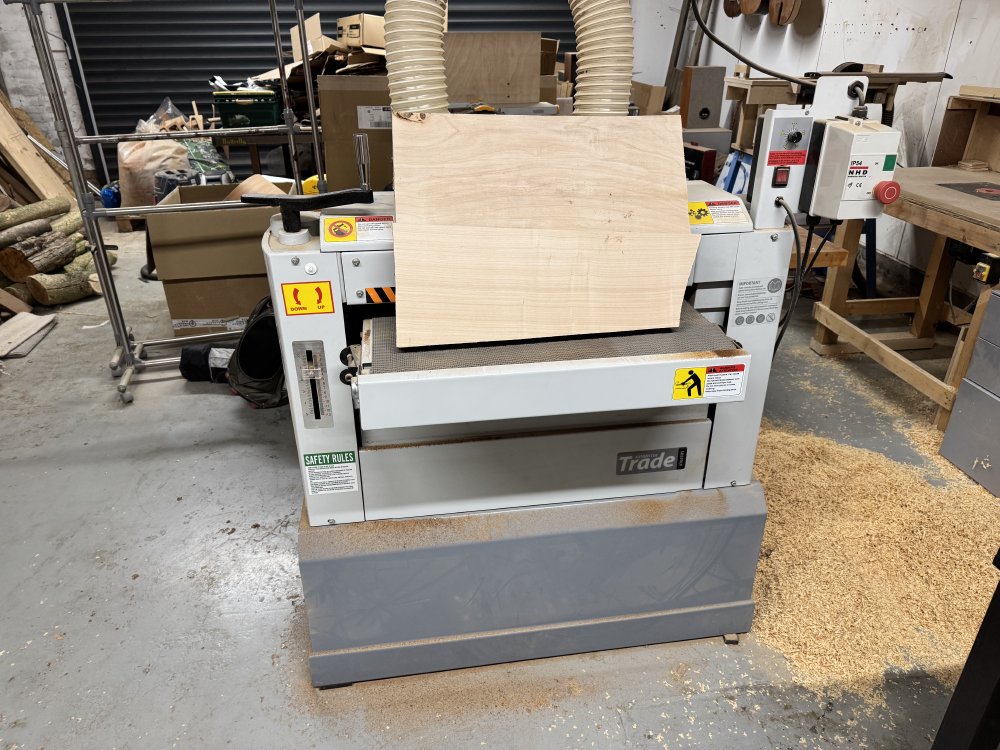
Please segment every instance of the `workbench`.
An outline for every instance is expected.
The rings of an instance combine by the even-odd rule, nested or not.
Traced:
[[[218,147],[222,147],[225,158],[229,162],[231,146],[246,147],[249,153],[252,173],[261,175],[260,147],[281,147],[284,158],[285,175],[293,175],[291,159],[293,158],[288,145],[288,138],[285,134],[274,135],[212,136],[213,143]],[[310,132],[299,132],[294,135],[296,146],[303,146],[310,147],[312,143],[312,137]],[[212,131],[206,131],[210,136]]]
[[[949,239],[954,239],[985,251],[1000,252],[1000,172],[973,172],[954,167],[924,167],[897,170],[895,177],[902,187],[900,200],[886,207],[886,214],[936,234],[919,297],[849,300],[848,294],[863,227],[863,221],[846,221],[839,234],[843,248],[849,252],[845,266],[830,270],[821,302],[815,305],[814,316],[818,324],[811,346],[820,355],[862,352],[939,404],[935,425],[942,430],[948,423],[958,386],[967,371],[992,287],[983,286],[973,315],[951,305],[947,297],[956,260],[946,252]],[[935,345],[934,331],[938,322],[948,322],[962,329],[945,377],[940,380],[898,352],[931,348]],[[910,313],[913,317],[909,331],[874,333],[865,331],[847,318]],[[945,185],[995,183],[999,193],[976,193],[972,186],[964,192]]]

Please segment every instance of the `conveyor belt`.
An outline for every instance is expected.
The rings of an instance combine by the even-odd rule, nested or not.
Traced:
[[[372,353],[371,374],[380,374],[582,360],[683,354],[690,352],[730,352],[740,349],[740,345],[723,333],[721,329],[685,303],[682,308],[680,325],[675,329],[664,331],[627,333],[608,336],[577,337],[513,343],[402,350],[396,346],[395,317],[372,319]]]

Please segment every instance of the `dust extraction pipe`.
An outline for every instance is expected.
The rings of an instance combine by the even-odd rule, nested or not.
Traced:
[[[444,58],[444,28],[447,0],[386,0],[385,23],[386,56],[392,111],[446,112],[448,102]],[[574,115],[627,115],[630,98],[633,61],[633,25],[629,0],[570,0],[577,40],[578,66]]]

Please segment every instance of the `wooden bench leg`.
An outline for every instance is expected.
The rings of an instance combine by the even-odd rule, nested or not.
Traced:
[[[840,315],[845,315],[853,270],[856,264],[864,222],[860,220],[851,220],[844,223],[841,247],[848,251],[846,263],[840,267],[828,269],[826,282],[823,289],[822,303],[830,310]],[[838,335],[818,322],[811,345],[812,349],[822,355],[830,353],[827,348],[838,343]]]
[[[946,384],[957,389],[967,373],[979,334],[982,326],[990,296],[995,287],[984,287],[980,292],[974,313],[968,326],[964,328],[960,335],[950,361],[948,370],[944,380]],[[935,421],[935,426],[941,430],[946,429],[952,410],[942,407],[937,410]]]
[[[935,241],[930,259],[926,271],[911,329],[912,335],[916,338],[924,338],[933,335],[936,325],[939,321],[942,304],[946,297],[955,263],[955,259],[946,252],[948,238],[938,235]]]

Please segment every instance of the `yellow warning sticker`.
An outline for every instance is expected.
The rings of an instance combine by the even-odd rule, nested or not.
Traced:
[[[694,225],[713,224],[714,222],[712,215],[706,202],[688,202],[689,224]]]
[[[327,281],[308,281],[310,282],[290,283],[282,284],[282,293],[285,311],[287,315],[331,314],[335,312],[331,282]]]
[[[331,242],[353,242],[357,240],[357,224],[356,217],[324,217],[324,240]]]
[[[735,364],[709,367],[682,368],[676,370],[673,385],[673,400],[684,400],[714,397],[739,396],[743,393],[746,369],[745,364]]]

